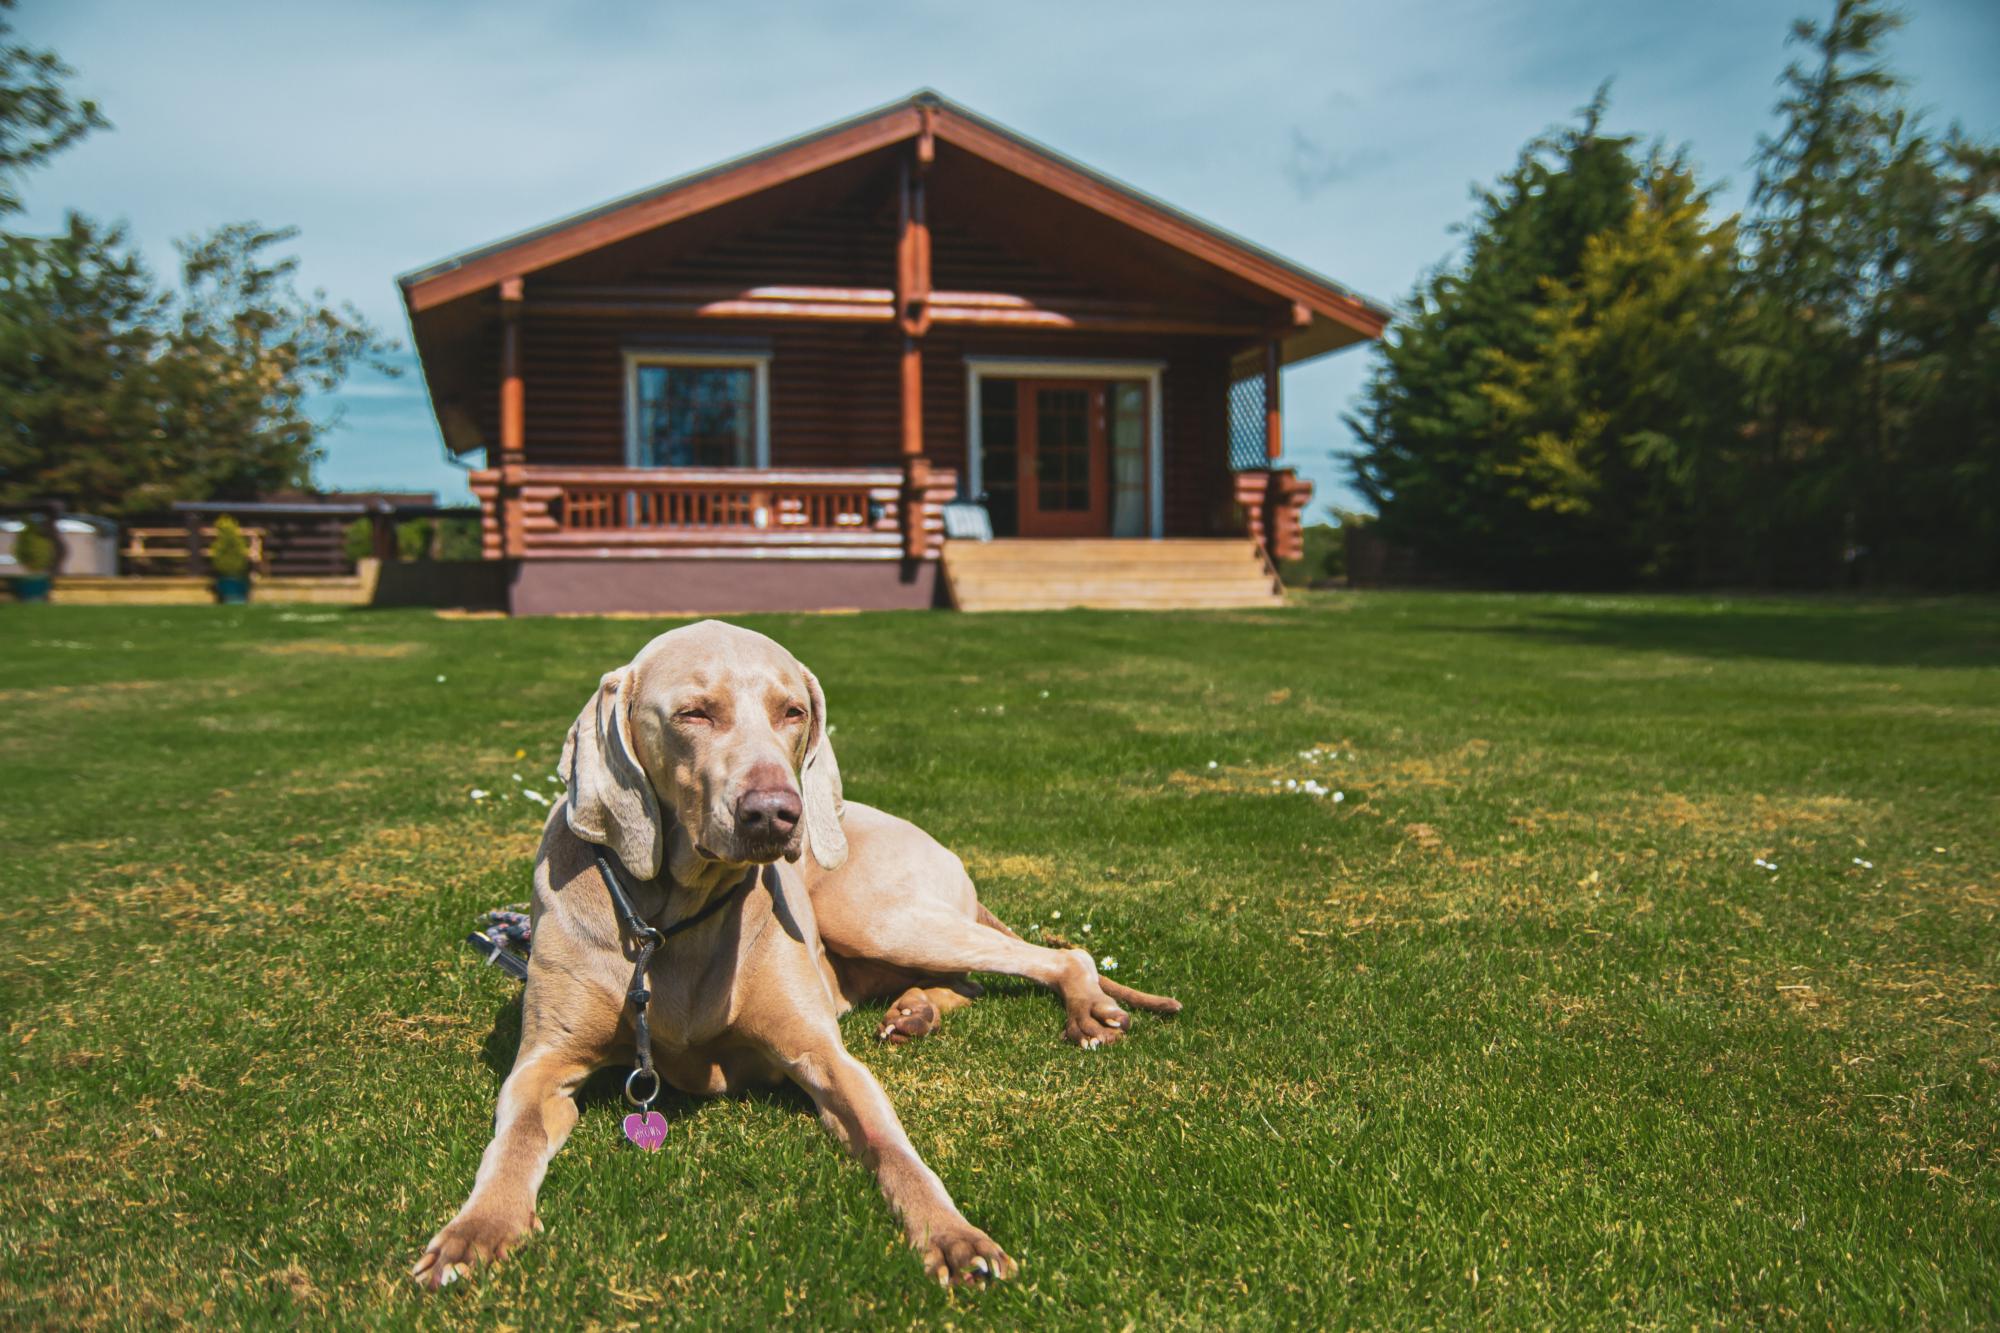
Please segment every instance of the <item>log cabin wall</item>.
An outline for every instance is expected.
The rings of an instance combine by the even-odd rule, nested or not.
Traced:
[[[625,446],[625,351],[667,347],[769,351],[771,463],[778,467],[897,466],[900,462],[899,333],[891,324],[537,315],[531,278],[521,333],[526,406],[525,454],[529,464],[622,466]],[[1230,356],[1242,348],[1229,340],[1203,337],[980,329],[935,324],[923,341],[925,454],[934,464],[964,471],[968,423],[966,358],[978,356],[1163,362],[1164,530],[1169,537],[1216,534],[1228,528],[1227,399]],[[791,214],[685,253],[634,257],[621,276],[592,275],[600,284],[642,287],[675,284],[733,287],[796,285],[889,288],[895,284],[895,214],[874,184],[808,212]],[[1028,259],[1006,242],[933,212],[933,280],[939,290],[1006,291],[1059,307],[1065,299],[1129,299],[1142,293]],[[498,439],[499,327],[490,324],[474,370],[476,415],[484,439]]]

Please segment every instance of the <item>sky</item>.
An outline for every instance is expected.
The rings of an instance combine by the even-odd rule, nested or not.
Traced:
[[[27,228],[53,231],[67,208],[125,222],[159,271],[172,271],[174,240],[241,218],[299,226],[303,277],[408,343],[395,274],[928,87],[1127,182],[1391,304],[1454,249],[1473,187],[1507,170],[1528,138],[1571,115],[1612,79],[1609,129],[1686,146],[1725,208],[1741,207],[1759,134],[1768,133],[1791,20],[1830,11],[1830,0],[1427,0],[1294,2],[1013,0],[1004,6],[874,0],[538,3],[444,0],[22,0],[13,18],[22,41],[55,47],[114,123],[29,179]],[[327,487],[437,490],[447,502],[467,499],[463,470],[447,462],[412,359],[401,378],[359,377],[323,407],[338,416],[318,478]],[[1933,121],[2000,138],[2000,0],[1917,0],[1889,56]],[[1344,423],[1373,357],[1359,347],[1285,371],[1286,461],[1316,482],[1320,502],[1347,504]]]

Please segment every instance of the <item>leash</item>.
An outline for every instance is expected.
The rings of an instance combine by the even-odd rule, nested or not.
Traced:
[[[646,1151],[656,1150],[666,1138],[666,1119],[651,1107],[661,1090],[661,1080],[653,1066],[648,1015],[650,992],[647,984],[650,961],[667,939],[691,929],[739,899],[757,879],[759,867],[751,866],[737,886],[712,899],[698,911],[662,930],[649,924],[637,912],[602,846],[593,846],[594,858],[620,920],[621,929],[636,945],[635,963],[626,998],[632,1012],[635,1035],[634,1067],[625,1080],[623,1093],[633,1111],[624,1118],[624,1131],[627,1139]],[[643,1084],[645,1091],[642,1097],[636,1089]]]

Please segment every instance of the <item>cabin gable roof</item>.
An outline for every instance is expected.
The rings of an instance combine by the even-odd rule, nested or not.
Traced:
[[[397,280],[413,317],[491,289],[502,281],[540,271],[918,136],[928,127],[936,139],[1178,250],[1202,264],[1289,301],[1316,316],[1347,332],[1327,345],[1379,336],[1389,317],[1387,308],[1326,277],[1215,226],[927,90],[804,135],[672,180],[412,271]]]

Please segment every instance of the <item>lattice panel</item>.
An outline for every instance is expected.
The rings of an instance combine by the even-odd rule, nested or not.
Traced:
[[[1263,381],[1260,375],[1236,379],[1231,383],[1228,394],[1228,419],[1229,463],[1232,470],[1262,469],[1269,466],[1266,450]]]

